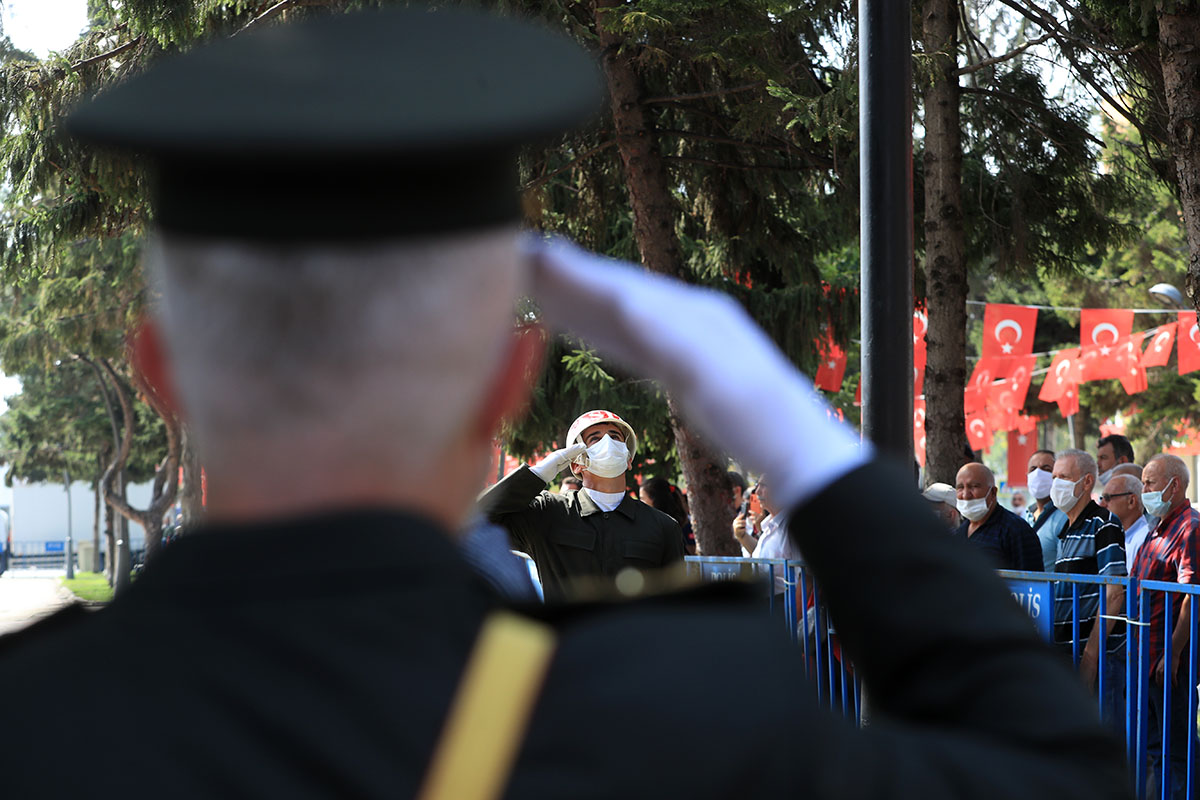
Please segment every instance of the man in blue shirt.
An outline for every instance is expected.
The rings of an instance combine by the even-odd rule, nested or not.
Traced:
[[[1040,543],[1043,560],[1043,572],[1054,572],[1058,548],[1058,536],[1067,523],[1066,515],[1057,509],[1050,497],[1055,456],[1052,450],[1040,449],[1029,458],[1027,484],[1037,503],[1026,507],[1023,516],[1024,521],[1031,526]]]
[[[958,527],[956,534],[987,553],[997,569],[1037,571],[1042,569],[1041,551],[1037,538],[1028,524],[998,503],[994,475],[984,464],[973,462],[963,466],[957,474],[955,488],[957,509],[967,521]]]

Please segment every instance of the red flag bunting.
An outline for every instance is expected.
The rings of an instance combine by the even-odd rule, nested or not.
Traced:
[[[1019,433],[1028,434],[1035,432],[1038,420],[1038,418],[1022,414],[1018,417],[1017,430]]]
[[[986,357],[978,360],[968,381],[964,394],[964,412],[968,415],[982,411],[986,404],[993,381],[995,368],[994,360]]]
[[[1077,384],[1072,383],[1066,387],[1062,394],[1057,400],[1060,412],[1065,417],[1072,416],[1079,412],[1079,407],[1078,388]]]
[[[981,353],[984,358],[1001,358],[1028,355],[1032,352],[1038,309],[1030,307],[1005,304],[988,304],[985,309],[983,337]],[[1001,362],[996,377],[1007,377],[1008,369],[1015,365],[1010,362]]]
[[[1200,328],[1197,324],[1197,316],[1195,311],[1179,312],[1178,319],[1177,340],[1178,372],[1183,375],[1200,368]]]
[[[828,339],[820,345],[821,361],[813,381],[816,388],[831,392],[837,392],[841,389],[847,364],[847,356],[844,350],[834,341]]]
[[[916,458],[920,466],[924,467],[926,459],[926,442],[925,419],[926,411],[924,399],[915,399],[914,404],[913,437]]]
[[[1068,387],[1075,384],[1074,365],[1080,351],[1077,349],[1060,351],[1056,354],[1046,375],[1037,398],[1045,402],[1053,402],[1058,400],[1064,393]]]
[[[969,416],[966,421],[966,431],[972,450],[984,450],[990,447],[992,438],[985,419],[981,416]]]
[[[856,387],[855,395],[854,399],[852,403],[854,407],[861,407],[862,403],[861,393],[862,389],[862,382],[860,377]]]
[[[1145,369],[1141,363],[1141,346],[1145,333],[1139,332],[1130,336],[1121,342],[1118,347],[1118,360],[1122,368],[1122,375],[1119,379],[1127,394],[1132,395],[1147,389],[1148,383]]]
[[[1038,448],[1038,440],[1035,433],[1016,431],[1011,431],[1007,434],[1008,452],[1008,483],[1010,487],[1027,487],[1027,468],[1029,460]]]
[[[1177,323],[1170,323],[1159,328],[1150,340],[1141,358],[1141,366],[1146,367],[1161,367],[1167,365],[1174,342],[1177,327]]]
[[[1081,313],[1081,382],[1122,377],[1123,369],[1116,356],[1116,347],[1119,341],[1131,334],[1134,315],[1130,309],[1083,309]]]
[[[920,397],[923,393],[923,386],[927,361],[927,350],[925,336],[928,325],[927,315],[923,308],[919,308],[914,311],[913,318],[913,328],[914,398]]]

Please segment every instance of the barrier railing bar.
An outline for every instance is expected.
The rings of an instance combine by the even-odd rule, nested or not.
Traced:
[[[809,651],[809,643],[807,633],[807,604],[804,610],[804,630],[800,637],[803,650],[803,657],[806,677],[812,678],[812,674],[809,665],[810,652]],[[800,587],[800,593],[803,598],[805,603],[807,603],[808,592],[806,585],[805,572],[802,567],[796,567],[796,573],[798,576]]]
[[[1136,748],[1135,781],[1135,792],[1138,800],[1145,800],[1147,791],[1149,718],[1149,631],[1145,629],[1150,625],[1150,612],[1147,591],[1142,584],[1138,586],[1138,620],[1145,625],[1139,628],[1138,667],[1138,696],[1137,721],[1138,731]]]
[[[1171,639],[1172,627],[1171,623],[1172,611],[1170,598],[1164,596],[1164,642],[1162,659],[1163,669],[1162,731],[1160,767],[1160,797],[1165,799],[1171,796],[1169,792],[1171,772],[1170,755],[1170,734],[1172,691],[1172,650]],[[1147,670],[1152,667],[1147,663]]]
[[[1105,692],[1109,681],[1112,677],[1106,678],[1105,674],[1108,663],[1107,652],[1107,625],[1103,620],[1107,607],[1107,587],[1101,586],[1098,591],[1097,616],[1092,625],[1099,627],[1098,636],[1097,669],[1097,692],[1099,700],[1101,720],[1106,723],[1111,721],[1110,715],[1111,711],[1105,701],[1107,696]]]
[[[1079,642],[1079,596],[1078,583],[1071,583],[1072,597],[1071,642],[1072,661],[1077,670],[1080,661]],[[1055,618],[1057,623],[1057,606],[1055,612]]]
[[[1188,796],[1192,796],[1194,790],[1195,776],[1197,697],[1196,687],[1198,682],[1197,669],[1197,660],[1198,656],[1196,602],[1195,595],[1184,600],[1189,603],[1190,616],[1189,641],[1188,690],[1189,697],[1188,708],[1188,718],[1191,722],[1187,739],[1188,747],[1186,766],[1186,772]]]

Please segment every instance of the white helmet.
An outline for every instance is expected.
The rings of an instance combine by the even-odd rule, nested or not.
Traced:
[[[618,427],[624,432],[626,445],[630,458],[633,458],[637,450],[637,438],[631,426],[616,414],[605,410],[592,410],[578,417],[569,428],[564,446],[568,447],[578,442],[582,443],[582,434],[585,429],[600,423],[612,423]],[[581,459],[586,456],[577,457],[577,463],[584,463]]]

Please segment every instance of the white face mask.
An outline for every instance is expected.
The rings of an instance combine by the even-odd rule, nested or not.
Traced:
[[[1152,516],[1161,518],[1167,514],[1171,507],[1172,503],[1163,499],[1164,492],[1170,487],[1175,478],[1171,478],[1164,489],[1156,492],[1146,492],[1142,493],[1141,498],[1145,511]]]
[[[1113,467],[1100,474],[1099,473],[1097,486],[1106,486],[1116,467]]]
[[[1073,482],[1062,478],[1054,478],[1050,494],[1052,501],[1057,508],[1067,513],[1075,506],[1079,499],[1075,494],[1075,490],[1083,478]]]
[[[604,437],[586,449],[587,459],[585,469],[601,478],[616,478],[623,474],[628,468],[629,456],[628,449],[624,443],[614,440],[607,433]]]
[[[970,521],[974,522],[983,518],[988,512],[988,507],[987,498],[966,499],[956,499],[956,505],[957,509],[962,516]]]
[[[1029,488],[1035,499],[1041,500],[1050,497],[1051,487],[1053,480],[1052,473],[1046,470],[1035,468],[1029,472],[1027,483]]]

